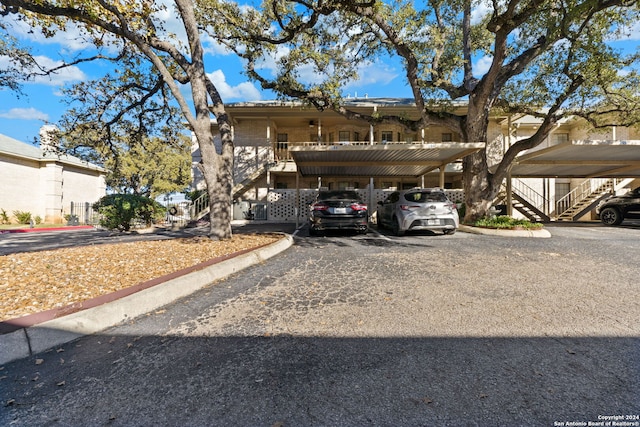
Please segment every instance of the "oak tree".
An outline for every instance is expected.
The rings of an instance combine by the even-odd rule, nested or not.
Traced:
[[[528,114],[540,118],[540,125],[534,134],[511,145],[494,168],[490,168],[486,148],[463,159],[463,176],[466,204],[466,220],[471,221],[486,215],[517,154],[541,144],[561,119],[570,115],[583,117],[595,126],[626,125],[638,122],[638,54],[613,48],[611,42],[628,38],[631,24],[638,22],[640,17],[637,0],[431,0],[427,2],[358,0],[266,0],[258,7],[243,7],[226,1],[200,0],[200,13],[212,32],[225,35],[227,45],[246,60],[247,73],[265,89],[275,90],[284,97],[300,99],[317,108],[333,110],[347,117],[366,121],[372,124],[397,123],[414,130],[432,126],[442,126],[461,136],[463,142],[487,143],[490,114],[500,111],[506,114]],[[380,58],[398,58],[404,67],[404,78],[414,98],[418,117],[363,115],[346,109],[341,102],[344,87],[362,77],[360,71]],[[464,101],[469,106],[465,115],[453,114],[453,101]],[[271,67],[265,67],[265,58],[270,58]]]
[[[217,239],[227,239],[231,237],[231,201],[233,150],[231,126],[220,94],[206,73],[200,27],[196,19],[193,2],[189,0],[180,0],[164,3],[141,0],[113,1],[95,0],[0,0],[0,15],[13,14],[26,21],[34,28],[40,28],[45,36],[50,36],[72,22],[84,30],[84,36],[97,47],[128,50],[129,54],[147,62],[161,79],[163,85],[175,101],[189,127],[197,140],[202,156],[200,167],[207,185],[210,203],[210,224],[209,237]],[[168,13],[176,15],[182,25],[185,35],[183,40],[166,30],[163,18]],[[211,125],[212,119],[217,121],[221,143],[217,150]],[[188,94],[183,93],[183,85],[188,85]]]

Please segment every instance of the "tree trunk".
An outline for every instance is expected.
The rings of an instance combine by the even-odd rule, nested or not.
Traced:
[[[195,132],[200,149],[202,158],[200,166],[206,183],[210,209],[209,216],[210,222],[209,237],[218,240],[224,240],[232,238],[231,221],[231,203],[233,154],[233,144],[230,138],[230,133],[222,130],[225,126],[218,121],[223,139],[222,152],[218,153],[215,147],[209,122],[207,125],[208,129],[204,129]]]
[[[463,159],[463,180],[465,199],[465,216],[463,220],[464,223],[472,223],[481,218],[487,216],[488,212],[492,205],[494,199],[499,191],[499,185],[497,190],[493,184],[493,178],[489,171],[486,159],[486,154],[485,149],[470,155]]]
[[[463,131],[468,142],[485,142],[485,148],[477,152],[467,156],[463,160],[463,185],[465,193],[465,215],[462,222],[472,223],[481,218],[486,217],[499,191],[501,182],[503,177],[496,177],[489,170],[486,153],[487,133],[490,107],[486,106],[486,102],[479,103],[480,108],[476,108],[478,105],[471,96],[468,113],[463,124]]]

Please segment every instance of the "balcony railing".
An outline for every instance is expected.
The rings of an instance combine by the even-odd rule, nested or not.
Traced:
[[[360,146],[383,145],[416,145],[449,143],[447,142],[421,141],[351,141],[338,141],[334,142],[276,142],[271,144],[274,151],[275,156],[278,161],[292,161],[293,159],[288,150],[293,147],[329,146]]]

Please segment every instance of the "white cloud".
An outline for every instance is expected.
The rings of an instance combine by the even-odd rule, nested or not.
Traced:
[[[383,62],[376,60],[377,61],[367,63],[359,66],[358,71],[359,79],[348,86],[355,87],[369,85],[386,85],[398,77],[398,73],[394,68],[389,66]]]
[[[489,2],[483,1],[478,4],[471,12],[471,23],[474,25],[478,24],[483,20],[487,14],[493,13],[493,8]]]
[[[87,80],[87,76],[81,69],[75,66],[69,66],[56,71],[48,75],[39,75],[31,78],[23,83],[34,84],[39,84],[56,87],[69,83]],[[45,56],[34,56],[35,60],[44,71],[34,68],[22,70],[26,73],[42,73],[47,70],[50,70],[63,64],[63,61],[57,61]],[[0,69],[14,65],[9,57],[5,56],[0,56]]]
[[[631,24],[623,29],[623,34],[616,40],[623,41],[636,41],[640,40],[640,21],[636,21]]]
[[[223,100],[227,103],[229,100],[252,101],[261,100],[261,93],[251,82],[244,82],[234,86],[229,85],[226,81],[226,77],[221,69],[208,74],[208,76],[211,80],[219,92]]]
[[[41,45],[60,45],[64,51],[76,52],[92,48],[94,46],[86,40],[85,32],[73,22],[69,22],[66,26],[64,30],[59,30],[51,37],[45,37],[42,33],[40,27],[32,27],[23,21],[14,20],[9,23],[12,29],[12,33],[15,37],[29,41]]]
[[[225,46],[209,35],[205,33],[201,35],[201,40],[205,54],[213,55],[215,56],[219,55],[224,56],[229,55],[233,52]]]
[[[485,56],[478,59],[473,66],[474,76],[479,78],[483,76],[489,69],[493,61],[493,57],[489,56]]]
[[[42,84],[50,86],[58,86],[70,83],[87,80],[86,74],[76,66],[69,66],[71,67],[66,67],[56,71],[56,72],[46,76],[37,76],[31,83]],[[56,61],[45,56],[36,56],[34,58],[41,67],[47,70],[57,67],[64,63],[61,61]]]
[[[13,108],[5,112],[0,112],[0,118],[10,119],[27,120],[36,120],[49,121],[49,115],[33,108]]]

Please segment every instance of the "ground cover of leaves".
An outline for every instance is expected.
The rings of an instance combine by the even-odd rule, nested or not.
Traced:
[[[125,288],[225,255],[275,242],[283,236],[275,234],[237,234],[229,241],[217,241],[201,237],[96,245],[0,256],[0,321],[11,319],[80,302]]]

